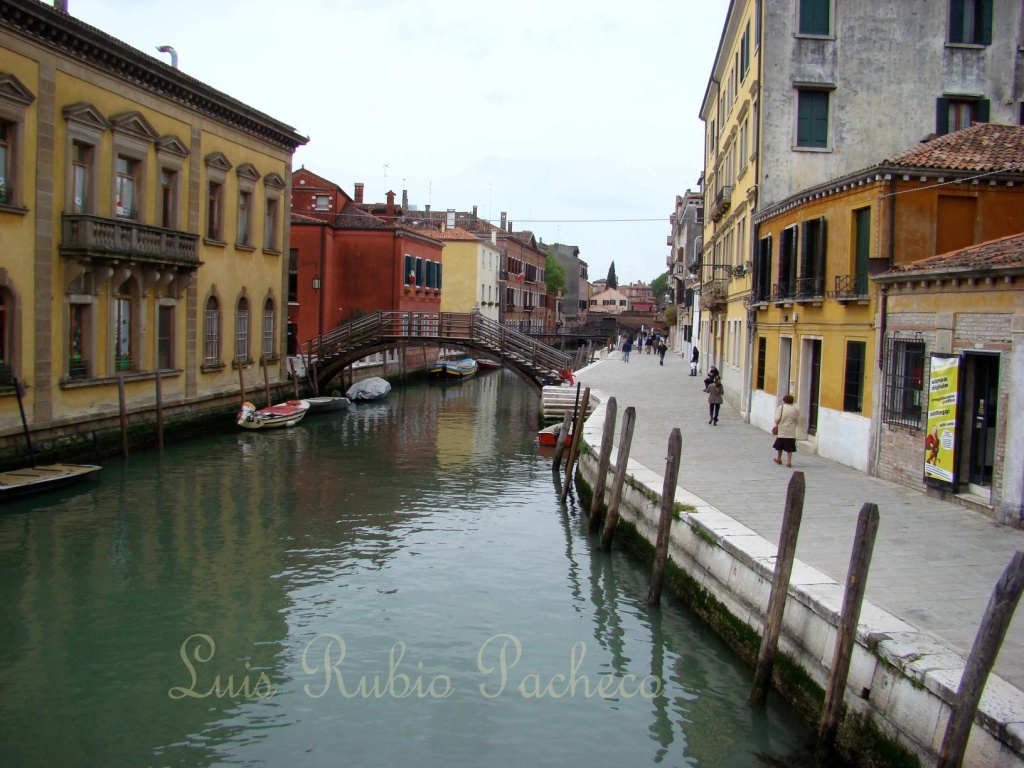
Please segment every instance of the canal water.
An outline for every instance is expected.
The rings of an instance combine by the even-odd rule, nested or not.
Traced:
[[[95,482],[69,491],[4,505],[0,521],[0,760],[2,766],[380,766],[587,765],[750,766],[799,751],[812,739],[797,716],[776,699],[764,713],[745,706],[752,675],[705,626],[672,597],[657,611],[647,607],[648,572],[625,554],[597,552],[573,501],[561,509],[547,458],[535,446],[538,400],[515,376],[499,371],[450,389],[423,384],[393,390],[386,402],[308,418],[296,428],[263,433],[232,431],[107,463]]]

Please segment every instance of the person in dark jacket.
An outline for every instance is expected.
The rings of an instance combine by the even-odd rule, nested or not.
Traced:
[[[720,378],[716,377],[709,385],[707,389],[709,396],[708,400],[709,406],[709,424],[717,425],[719,416],[720,408],[723,401],[723,390]]]
[[[707,392],[710,384],[719,378],[720,374],[717,368],[713,364],[704,380],[704,391]]]
[[[658,344],[656,348],[657,354],[658,352],[660,362],[659,363],[662,367],[664,364],[664,359],[667,349],[667,345],[664,339],[659,339]]]
[[[698,375],[699,352],[698,348],[695,346],[693,346],[690,362],[690,375],[694,376]]]

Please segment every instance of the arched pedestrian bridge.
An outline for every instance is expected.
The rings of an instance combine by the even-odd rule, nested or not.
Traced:
[[[476,313],[425,313],[406,311],[379,311],[358,318],[308,342],[306,346],[307,373],[316,381],[318,389],[322,389],[347,366],[369,355],[397,348],[436,346],[462,348],[473,354],[498,361],[518,375],[540,395],[544,384],[561,384],[565,371],[570,365],[570,357],[549,346]]]

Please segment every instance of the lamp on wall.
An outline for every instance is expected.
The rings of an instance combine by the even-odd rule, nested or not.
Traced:
[[[321,280],[318,274],[314,274],[312,281],[312,286],[315,291],[319,291],[321,287]]]

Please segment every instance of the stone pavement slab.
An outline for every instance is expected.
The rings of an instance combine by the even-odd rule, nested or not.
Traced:
[[[703,376],[689,377],[689,363],[677,355],[666,355],[663,367],[656,356],[633,354],[627,364],[616,351],[609,358],[590,365],[576,374],[582,384],[617,399],[619,418],[615,428],[616,448],[623,411],[632,405],[637,412],[630,459],[657,474],[656,488],[661,488],[670,431],[679,426],[683,439],[678,485],[777,545],[786,492],[792,470],[805,472],[806,499],[796,555],[799,560],[844,583],[857,517],[863,502],[876,502],[880,512],[880,523],[867,586],[867,599],[918,629],[929,633],[967,656],[995,584],[1015,551],[1024,549],[1024,532],[998,524],[977,512],[874,477],[812,454],[795,453],[793,470],[774,464],[773,436],[748,424],[727,404],[723,404],[718,426],[708,425],[707,395],[703,391]],[[1024,607],[1013,620],[996,663],[995,672],[1018,689],[1024,691]]]

